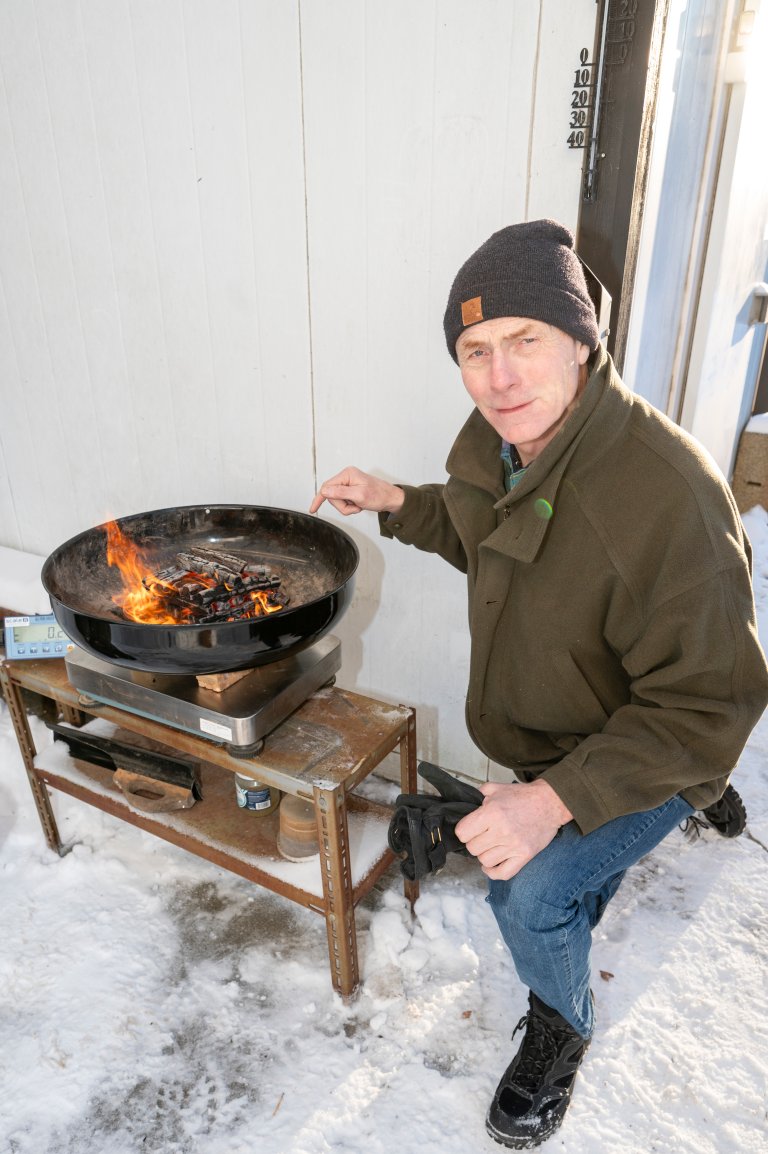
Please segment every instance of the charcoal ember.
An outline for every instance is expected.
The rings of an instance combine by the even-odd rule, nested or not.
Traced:
[[[290,598],[285,594],[276,590],[268,592],[266,600],[268,605],[273,605],[282,608],[289,604]]]
[[[175,562],[157,573],[144,576],[143,585],[161,599],[168,612],[190,614],[196,623],[211,623],[259,616],[270,610],[276,611],[288,605],[289,598],[279,592],[280,576],[270,572],[265,564],[249,564],[242,558],[217,550],[178,553]]]
[[[279,585],[280,578],[267,570],[263,563],[248,563],[243,559],[230,554],[211,550],[202,550],[195,553],[179,553],[177,557],[179,564],[186,567],[191,572],[204,573],[214,578],[217,582],[239,587],[240,582],[248,588],[264,588],[270,585]]]
[[[233,597],[208,605],[206,616],[199,619],[200,623],[212,623],[217,621],[234,620],[244,617],[253,616],[259,616],[266,611],[261,609],[260,603],[249,596],[243,597]],[[276,611],[285,607],[289,602],[289,598],[276,590],[271,590],[265,594],[264,600],[268,608]]]
[[[242,582],[242,587],[247,591],[266,590],[278,588],[281,583],[281,579],[273,574],[270,574],[263,577],[251,577]]]
[[[170,566],[154,574],[146,576],[141,580],[145,588],[155,590],[158,584],[162,585],[164,584],[176,587],[182,582],[190,577],[189,571],[175,566]]]
[[[233,596],[243,598],[247,596],[248,591],[242,584],[230,586],[224,583],[213,586],[196,585],[196,587],[182,586],[178,587],[177,591],[185,603],[202,608],[207,608],[216,603],[226,601]]]
[[[211,576],[219,582],[225,581],[231,583],[238,579],[246,568],[247,563],[243,559],[227,553],[213,550],[202,550],[195,553],[180,553],[176,555],[180,564],[187,567],[190,572],[204,573]]]
[[[220,623],[261,616],[252,612],[252,605],[244,605],[238,608],[229,608],[227,611],[218,613],[210,613],[197,619],[197,624],[207,624]]]
[[[189,582],[180,584],[176,587],[179,595],[183,599],[189,600],[196,602],[202,594],[206,592],[206,587],[198,582]]]
[[[201,622],[225,621],[246,616],[255,616],[253,609],[253,603],[249,598],[241,600],[234,599],[224,602],[218,602],[208,606],[204,617],[200,618]]]
[[[240,610],[248,610],[252,608],[253,603],[250,598],[232,597],[210,603],[207,607],[209,613],[215,615],[223,615]]]
[[[279,587],[280,583],[280,578],[273,578],[268,581],[253,581],[222,583],[209,587],[202,587],[200,593],[195,595],[196,602],[207,607],[217,601],[224,600],[234,594],[238,596],[249,596],[252,592],[261,591],[270,591]]]
[[[225,584],[217,584],[216,586],[210,587],[202,587],[194,596],[194,603],[202,607],[208,607],[212,604],[225,598],[228,596],[229,590]]]

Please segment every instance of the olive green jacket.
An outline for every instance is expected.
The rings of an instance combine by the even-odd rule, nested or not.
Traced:
[[[383,534],[439,555],[467,574],[472,645],[466,719],[471,737],[485,754],[526,781],[542,775],[564,801],[584,834],[620,815],[654,808],[679,792],[698,810],[716,801],[768,699],[768,669],[757,637],[750,573],[750,548],[729,488],[701,445],[623,385],[607,353],[602,350],[576,410],[510,493],[504,491],[499,436],[475,409],[449,452],[446,485],[406,486],[402,511],[380,521]]]

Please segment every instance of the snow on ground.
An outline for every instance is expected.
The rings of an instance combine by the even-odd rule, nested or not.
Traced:
[[[51,796],[68,854],[61,859],[46,849],[5,706],[0,702],[0,1150],[4,1154],[356,1154],[492,1152],[501,1149],[485,1133],[484,1118],[490,1096],[517,1043],[509,1039],[527,999],[495,930],[482,876],[472,861],[454,857],[441,875],[425,883],[412,920],[394,868],[356,912],[364,990],[348,1008],[331,992],[324,919],[58,793]],[[695,842],[676,832],[628,876],[596,933],[594,959],[599,1025],[564,1126],[542,1149],[567,1154],[764,1154],[768,1146],[768,767],[768,718],[764,718],[752,736],[734,780],[749,810],[749,830],[733,842],[707,831]],[[768,515],[756,508],[745,518],[755,551],[755,589],[763,641],[768,644]],[[32,719],[39,746],[49,739],[43,723]]]

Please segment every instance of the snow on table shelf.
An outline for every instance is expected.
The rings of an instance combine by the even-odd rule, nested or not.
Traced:
[[[57,740],[36,755],[35,766],[47,778],[59,778],[106,800],[126,817],[132,813],[148,824],[160,826],[235,859],[290,886],[321,899],[323,895],[319,854],[299,864],[281,858],[276,846],[276,838],[279,827],[279,810],[265,816],[240,809],[236,803],[233,775],[217,766],[201,764],[202,798],[189,810],[148,814],[129,805],[123,793],[112,783],[112,770],[78,761],[72,757],[65,742]],[[352,884],[354,889],[386,853],[388,820],[378,812],[357,812],[350,807],[347,814]],[[115,733],[117,727],[101,718],[84,725],[83,730],[108,738]],[[56,780],[48,782],[56,789]]]

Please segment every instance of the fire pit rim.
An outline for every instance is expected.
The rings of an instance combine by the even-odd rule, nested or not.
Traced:
[[[310,534],[312,548],[317,550],[321,542],[333,541],[343,554],[342,572],[326,591],[264,617],[244,618],[230,622],[166,624],[147,624],[113,616],[99,608],[84,608],[82,600],[63,589],[55,571],[64,559],[99,536],[105,539],[107,521],[74,535],[50,553],[43,565],[41,576],[57,620],[73,641],[92,654],[116,664],[150,672],[196,674],[231,671],[269,663],[297,653],[325,634],[344,612],[351,597],[360,553],[353,539],[341,527],[298,510],[271,506],[230,503],[208,503],[157,509],[113,519],[130,537],[130,526],[145,522],[150,525],[169,518],[223,518],[240,516],[243,522],[257,520],[259,515],[300,525]],[[310,549],[297,548],[295,540],[288,546],[296,551],[295,562],[311,563]],[[202,521],[195,526],[199,532],[203,527]]]

